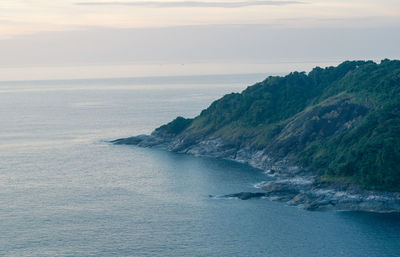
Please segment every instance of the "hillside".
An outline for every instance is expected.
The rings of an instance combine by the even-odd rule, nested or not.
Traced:
[[[284,77],[272,76],[259,83],[249,87],[240,93],[231,93],[214,102],[198,116],[193,119],[187,119],[180,117],[169,123],[156,129],[150,138],[145,136],[119,140],[115,143],[131,143],[146,146],[165,145],[169,150],[224,158],[247,162],[254,166],[269,170],[282,160],[317,174],[321,181],[327,182],[356,183],[367,189],[394,191],[400,191],[400,61],[383,60],[380,64],[369,61],[346,61],[336,67],[315,68],[310,72],[293,72]]]

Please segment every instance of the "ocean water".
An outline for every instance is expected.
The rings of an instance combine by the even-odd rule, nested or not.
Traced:
[[[132,79],[16,82],[0,82],[0,256],[240,256],[269,256],[273,257],[304,256],[400,256],[400,215],[353,212],[311,212],[264,199],[246,201],[208,198],[210,196],[257,190],[253,185],[268,178],[261,171],[233,162],[166,152],[159,150],[108,144],[108,140],[150,132],[156,127],[178,116],[193,117],[213,101],[227,93],[241,91],[248,85],[263,78],[262,74],[243,75]]]

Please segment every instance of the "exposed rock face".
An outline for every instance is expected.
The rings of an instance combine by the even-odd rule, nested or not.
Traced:
[[[322,183],[314,174],[327,174],[335,180],[344,177],[359,181],[366,187],[400,191],[399,147],[400,119],[399,111],[400,91],[400,62],[385,60],[378,64],[371,62],[345,62],[337,67],[316,68],[308,74],[295,72],[283,77],[269,77],[264,81],[249,87],[241,93],[229,94],[214,102],[198,116],[192,119],[178,118],[156,129],[152,134],[115,140],[114,144],[131,144],[143,147],[156,147],[175,152],[226,159],[248,164],[265,171],[273,179],[261,186],[267,197],[311,210],[318,209],[362,210],[371,211],[400,211],[400,193],[381,192],[364,190],[356,186]],[[300,167],[300,163],[309,167]]]
[[[120,139],[113,142],[118,144],[134,144],[143,147],[162,147],[174,152],[185,153],[202,156],[208,156],[233,160],[246,163],[258,168],[266,170],[281,166],[281,162],[287,162],[294,159],[290,156],[297,153],[312,143],[331,136],[339,135],[358,123],[361,118],[365,116],[368,111],[366,107],[352,103],[346,98],[334,99],[323,105],[318,105],[306,111],[301,112],[282,124],[276,136],[272,138],[268,144],[261,149],[256,149],[247,145],[246,142],[239,140],[228,140],[212,134],[204,134],[192,131],[190,128],[176,135],[168,134],[161,130],[154,131],[150,136],[142,135],[125,139]]]
[[[255,198],[259,198],[263,197],[267,195],[266,193],[262,193],[258,192],[257,193],[247,192],[239,192],[241,193],[230,194],[216,197],[219,198],[237,198],[241,200],[247,200]],[[209,195],[211,196],[209,197],[215,197],[213,196]]]
[[[119,144],[136,145],[142,147],[160,147],[164,145],[168,142],[166,138],[161,137],[157,136],[141,135],[137,136],[127,138],[119,139],[110,142],[118,145]]]
[[[142,147],[156,147],[175,152],[226,159],[248,164],[256,168],[263,170],[272,177],[272,180],[264,183],[258,187],[266,192],[255,194],[245,192],[227,195],[224,197],[236,197],[243,200],[254,198],[266,197],[272,200],[282,201],[309,210],[354,210],[380,212],[400,212],[400,193],[368,191],[356,186],[345,186],[337,184],[330,184],[322,183],[311,173],[295,164],[290,154],[302,148],[306,147],[309,143],[324,137],[341,133],[355,124],[368,111],[364,107],[350,103],[345,98],[337,102],[323,106],[318,106],[306,112],[300,113],[286,123],[278,135],[271,142],[268,147],[261,149],[256,149],[241,143],[225,140],[219,137],[197,134],[186,131],[174,136],[157,130],[150,135],[142,135],[113,141],[113,143],[135,145]]]
[[[209,157],[222,158],[248,164],[254,167],[264,170],[266,174],[272,179],[257,186],[265,192],[259,193],[254,193],[244,192],[226,195],[217,198],[237,198],[243,200],[264,197],[273,200],[286,202],[290,205],[298,206],[307,210],[350,210],[380,212],[400,212],[400,193],[396,193],[364,190],[357,186],[353,185],[329,184],[320,182],[317,177],[306,170],[294,165],[288,157],[277,161],[275,157],[268,156],[268,151],[253,149],[249,147],[242,147],[232,143],[224,141],[220,138],[194,139],[189,144],[188,141],[183,142],[180,137],[171,137],[167,138],[155,133],[151,135],[143,135],[112,141],[116,144],[125,144],[136,145],[142,147],[153,147],[162,148],[171,151]]]
[[[361,211],[384,212],[400,212],[400,193],[381,192],[364,190],[357,186],[352,185],[348,186],[336,184],[332,184],[320,183],[316,178],[299,176],[292,179],[280,179],[263,183],[258,186],[267,192],[267,196],[272,199],[287,202],[291,205],[299,206],[304,209],[309,210],[346,210]]]

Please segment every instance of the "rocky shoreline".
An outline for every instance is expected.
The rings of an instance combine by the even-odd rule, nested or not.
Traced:
[[[173,137],[154,132],[150,135],[143,135],[115,140],[111,143],[118,144],[136,145],[140,147],[152,147],[161,148],[170,151],[195,155],[227,159],[247,164],[251,166],[265,171],[266,174],[270,176],[271,180],[259,183],[256,187],[264,191],[261,193],[249,193],[247,192],[235,193],[223,196],[229,198],[235,197],[244,200],[255,198],[266,198],[277,201],[285,202],[290,205],[297,206],[306,210],[346,210],[353,211],[384,212],[400,212],[400,192],[389,192],[365,190],[356,185],[348,185],[336,183],[329,183],[323,182],[309,171],[300,167],[296,166],[290,157],[279,159],[270,155],[265,149],[253,149],[249,147],[238,145],[234,143],[225,141],[220,138],[191,138],[186,135],[183,137]]]

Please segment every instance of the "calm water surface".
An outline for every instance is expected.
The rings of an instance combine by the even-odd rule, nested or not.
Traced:
[[[395,214],[379,214],[348,212],[310,212],[266,200],[236,200],[210,199],[208,195],[228,194],[243,191],[257,191],[253,185],[267,178],[261,171],[239,164],[227,161],[196,157],[128,146],[109,145],[106,140],[150,132],[156,127],[180,115],[191,117],[196,115],[212,101],[227,93],[240,91],[262,77],[255,75],[235,78],[236,84],[228,77],[207,77],[131,80],[112,80],[0,83],[0,121],[0,256],[269,256],[273,257],[302,256],[400,256],[400,216]]]

